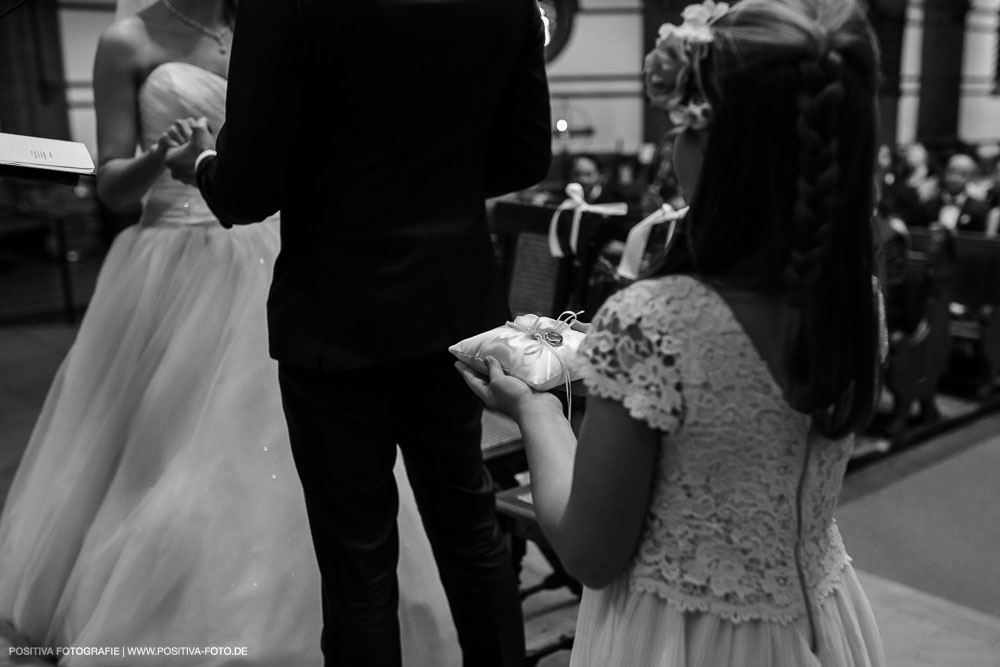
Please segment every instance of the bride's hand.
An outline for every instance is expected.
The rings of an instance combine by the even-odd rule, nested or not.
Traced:
[[[470,389],[490,408],[506,414],[516,420],[523,409],[533,401],[559,401],[556,397],[546,392],[536,392],[520,379],[506,374],[498,361],[491,356],[486,359],[489,375],[483,376],[461,361],[456,362],[455,366]]]
[[[188,184],[195,184],[195,163],[199,155],[204,151],[215,147],[215,137],[208,125],[207,118],[195,119],[182,119],[177,121],[168,129],[167,134],[174,133],[170,136],[182,136],[186,138],[181,145],[168,151],[166,158],[166,164],[174,178]]]
[[[161,134],[152,150],[161,155],[164,159],[177,149],[188,143],[192,133],[192,127],[195,121],[195,118],[184,118],[176,121]]]

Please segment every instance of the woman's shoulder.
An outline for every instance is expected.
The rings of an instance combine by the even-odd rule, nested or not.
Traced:
[[[149,39],[146,23],[139,16],[130,16],[114,22],[105,29],[101,36],[100,44],[107,46],[134,52],[140,51]]]
[[[155,9],[155,5],[137,14],[117,21],[106,28],[99,41],[95,61],[95,80],[100,76],[106,79],[113,76],[118,79],[125,77],[137,87],[143,82],[148,74],[159,65],[171,59],[171,49],[155,14],[151,17],[149,13]]]
[[[98,53],[104,52],[108,56],[134,64],[141,69],[148,67],[150,63],[165,59],[165,49],[169,50],[171,32],[167,27],[168,23],[163,16],[165,12],[159,2],[133,15],[117,20],[105,29],[101,36],[98,47]]]
[[[102,61],[112,65],[117,69],[140,69],[143,63],[152,57],[152,46],[145,22],[137,16],[131,16],[115,22],[106,28],[102,34],[98,43],[96,62],[99,66]]]

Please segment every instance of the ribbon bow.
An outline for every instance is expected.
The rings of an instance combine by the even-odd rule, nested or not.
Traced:
[[[582,312],[564,311],[556,319],[554,324],[545,325],[539,315],[530,315],[535,318],[529,327],[517,321],[507,321],[506,325],[516,331],[533,339],[534,343],[525,348],[525,359],[539,355],[546,349],[550,351],[559,364],[561,375],[567,395],[567,420],[570,416],[572,408],[571,377],[561,356],[556,350],[564,341],[563,333],[572,327]],[[515,332],[508,335],[517,335]]]
[[[559,218],[563,211],[572,209],[573,213],[569,244],[571,253],[576,255],[582,215],[585,211],[606,215],[626,215],[627,210],[627,203],[590,204],[585,201],[583,187],[577,183],[570,183],[566,187],[567,198],[557,208],[551,220],[549,228],[548,239],[550,254],[556,258],[563,258],[565,254],[559,242],[557,231]]]
[[[670,224],[664,248],[669,248],[674,236],[678,221],[688,212],[689,206],[675,211],[668,203],[663,205],[630,229],[616,273],[619,278],[634,280],[638,277],[639,270],[652,228],[657,225],[669,222]]]

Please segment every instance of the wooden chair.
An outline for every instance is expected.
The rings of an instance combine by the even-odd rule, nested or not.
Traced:
[[[557,207],[544,205],[534,205],[516,201],[498,201],[494,207],[491,225],[496,238],[506,283],[510,286],[511,307],[515,315],[530,312],[542,315],[556,316],[563,311],[586,309],[583,320],[593,315],[596,305],[589,292],[592,276],[604,248],[612,240],[624,241],[632,224],[638,221],[637,215],[609,216],[588,212],[582,214],[576,254],[572,255],[567,248],[572,210],[562,211],[557,235],[566,257],[552,258],[548,246],[548,230]]]
[[[554,572],[541,582],[531,587],[522,588],[521,593],[522,600],[531,595],[541,591],[566,587],[578,597],[582,594],[582,586],[567,573],[542,533],[538,524],[531,499],[530,488],[526,485],[511,488],[498,492],[497,497],[498,512],[507,519],[512,534],[522,541],[534,543],[549,562]],[[540,646],[529,648],[526,653],[525,667],[534,667],[544,658],[558,651],[571,649],[574,641],[574,635],[570,633],[561,635],[549,642]]]

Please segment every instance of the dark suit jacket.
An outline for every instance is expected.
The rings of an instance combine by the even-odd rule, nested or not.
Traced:
[[[988,203],[970,196],[966,196],[960,210],[955,230],[959,232],[975,232],[982,233],[986,231],[990,208]],[[924,203],[925,219],[925,227],[939,220],[945,202],[944,196],[940,194]]]
[[[550,108],[544,61],[544,35],[536,0],[240,0],[229,74],[226,123],[217,136],[218,157],[202,161],[197,178],[203,195],[225,226],[259,221],[280,210],[282,249],[275,268],[268,306],[271,355],[279,361],[312,369],[364,368],[441,351],[461,339],[502,323],[509,315],[485,218],[484,198],[528,187],[545,178],[551,161]]]

